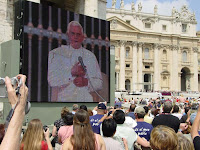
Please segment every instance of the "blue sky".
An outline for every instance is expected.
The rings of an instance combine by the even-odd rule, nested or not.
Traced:
[[[142,11],[145,12],[149,13],[153,13],[153,9],[156,4],[158,7],[158,14],[162,15],[166,15],[170,16],[171,14],[171,10],[173,6],[180,12],[180,8],[184,5],[187,5],[190,12],[194,12],[196,16],[197,24],[197,31],[199,31],[200,29],[200,0],[124,0],[125,8],[126,9],[131,9],[131,2],[134,1],[135,5],[135,9],[137,10],[138,3],[141,2],[143,6]],[[110,8],[112,4],[112,0],[107,0],[107,8]],[[119,8],[121,0],[116,0],[116,7]]]

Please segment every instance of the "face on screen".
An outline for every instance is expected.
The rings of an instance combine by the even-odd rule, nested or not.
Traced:
[[[82,43],[84,39],[84,34],[83,36],[82,31],[80,27],[79,26],[75,26],[71,25],[68,35],[70,41],[70,45],[74,48],[76,49],[80,48]]]

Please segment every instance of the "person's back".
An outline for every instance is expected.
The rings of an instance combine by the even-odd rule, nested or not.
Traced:
[[[134,130],[137,134],[138,135],[143,138],[145,138],[148,142],[150,139],[150,134],[153,128],[154,127],[150,124],[146,122],[137,122],[137,126],[133,128],[135,129]]]
[[[67,107],[63,107],[61,111],[61,118],[59,119],[54,122],[54,126],[52,131],[52,135],[54,138],[52,144],[54,148],[55,146],[55,150],[60,150],[61,145],[58,143],[58,132],[61,126],[64,126],[65,124],[63,120],[63,118],[68,112],[69,114],[69,109]]]
[[[164,125],[170,127],[176,131],[174,132],[178,132],[178,131],[180,124],[180,119],[179,121],[178,117],[176,117],[170,114],[170,112],[172,109],[172,103],[168,101],[164,103],[163,109],[164,113],[159,115],[160,116],[157,116],[154,118],[152,123],[153,127],[155,127],[159,125]]]
[[[100,134],[100,127],[101,123],[100,120],[104,115],[106,111],[106,107],[105,104],[101,103],[97,105],[99,106],[98,107],[97,114],[93,116],[90,116],[90,122],[92,129],[94,133]]]
[[[179,106],[178,105],[174,105],[173,108],[172,115],[178,117],[179,119],[180,121],[183,115],[180,113],[179,112]]]
[[[91,126],[90,127],[89,114],[84,110],[78,110],[74,116],[73,121],[73,126],[74,128],[73,135],[68,138],[64,143],[63,146],[63,150],[80,150],[84,149],[91,150],[105,150],[105,144],[101,136],[93,132]]]
[[[133,150],[134,149],[133,145],[134,143],[137,139],[137,135],[135,131],[131,128],[124,124],[125,119],[125,115],[123,111],[121,110],[116,110],[113,116],[113,118],[116,122],[117,123],[117,127],[115,135],[114,134],[113,138],[121,143],[122,146],[123,144],[122,138],[125,138],[127,140],[128,144],[128,148],[129,150]]]
[[[151,124],[147,123],[144,121],[144,117],[146,113],[144,108],[140,106],[135,109],[135,114],[137,122],[137,126],[133,128],[134,130],[137,134],[138,135],[143,138],[145,138],[148,142],[150,139],[150,135],[153,128],[153,126]]]
[[[116,123],[113,119],[107,119],[103,121],[102,126],[103,138],[106,146],[106,150],[122,150],[124,149],[120,143],[120,141],[119,143],[116,139],[115,141],[113,137],[116,131],[117,124]],[[127,147],[129,146],[125,145],[127,149],[129,148]]]
[[[129,113],[127,115],[131,117],[131,118],[135,120],[135,116],[134,111],[136,107],[136,105],[135,104],[131,104],[129,109]]]
[[[155,127],[159,125],[164,125],[170,127],[176,131],[174,132],[178,132],[178,130],[180,125],[180,121],[177,117],[173,116],[170,114],[162,114],[160,115],[155,117],[152,123],[153,127]]]
[[[145,110],[146,115],[144,117],[144,121],[150,124],[152,124],[153,118],[149,116],[149,108],[146,106],[143,107]]]
[[[66,125],[61,127],[60,128],[58,132],[58,142],[62,144],[63,144],[66,139],[72,135],[73,135],[73,114],[71,113],[67,113],[63,118],[63,120]],[[62,150],[62,147],[61,148]]]

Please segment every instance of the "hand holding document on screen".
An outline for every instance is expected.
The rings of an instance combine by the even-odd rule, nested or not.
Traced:
[[[73,21],[68,24],[68,29],[67,33],[70,41],[70,45],[66,46],[62,46],[53,50],[49,52],[48,67],[48,82],[52,89],[56,91],[55,94],[57,94],[56,99],[51,101],[66,102],[93,102],[93,98],[90,93],[96,90],[101,90],[103,82],[100,69],[98,63],[94,54],[88,50],[82,47],[82,43],[84,39],[84,36],[82,27],[77,21]],[[82,65],[79,61],[79,58],[82,58]],[[84,63],[84,68],[82,67]]]

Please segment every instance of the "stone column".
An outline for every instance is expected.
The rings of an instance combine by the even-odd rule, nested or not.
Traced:
[[[156,91],[154,89],[153,78],[153,74],[151,74],[151,84],[152,82],[151,87],[151,91]]]
[[[171,90],[175,91],[179,91],[181,89],[178,89],[179,86],[178,85],[179,81],[178,83],[179,79],[178,81],[178,72],[179,74],[178,69],[178,51],[179,47],[174,45],[173,44],[171,48],[172,52],[172,61],[171,68],[172,66],[171,81],[171,88],[172,86]]]
[[[136,91],[137,89],[137,81],[138,83],[137,78],[137,42],[135,41],[133,42],[132,43],[132,82],[131,91]]]
[[[143,90],[143,83],[142,85],[143,81],[143,79],[142,81],[143,77],[142,74],[143,76],[142,72],[143,68],[143,64],[142,60],[143,62],[142,58],[143,60],[142,53],[142,47],[143,43],[139,43],[138,48],[138,81],[139,85],[138,83],[138,88],[139,92],[141,90]]]
[[[160,90],[160,70],[159,66],[160,62],[159,60],[160,56],[159,55],[160,45],[158,44],[154,44],[154,91],[156,91]]]
[[[116,90],[119,90],[119,72],[116,72]]]
[[[193,86],[192,90],[194,91],[198,91],[198,54],[197,56],[198,52],[198,48],[197,47],[193,47],[193,66],[194,70],[193,68],[194,72],[193,81]],[[190,86],[192,85],[191,83]]]
[[[178,76],[179,84],[178,82],[179,88],[178,86],[180,92],[181,90],[181,71],[180,73],[179,71]]]
[[[127,41],[120,41],[120,67],[119,80],[120,78],[119,83],[119,90],[125,90],[125,42]]]

